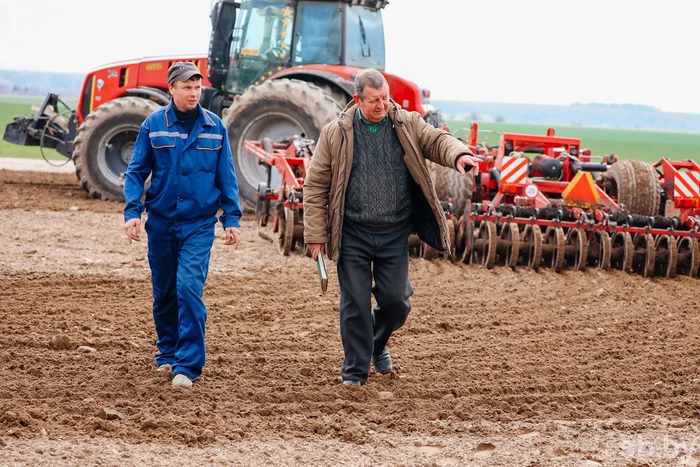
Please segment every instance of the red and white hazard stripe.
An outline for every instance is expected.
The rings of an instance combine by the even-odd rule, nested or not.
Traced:
[[[503,183],[514,184],[518,184],[524,182],[527,176],[527,166],[530,159],[523,157],[515,157],[507,156],[503,158],[501,168],[501,180]]]
[[[676,172],[674,179],[674,198],[700,198],[700,172],[694,171],[687,171],[685,172]]]

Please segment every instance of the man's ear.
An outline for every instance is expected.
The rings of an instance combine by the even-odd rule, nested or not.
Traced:
[[[355,103],[359,106],[361,101],[359,95],[355,94],[354,96],[353,94],[353,99]]]

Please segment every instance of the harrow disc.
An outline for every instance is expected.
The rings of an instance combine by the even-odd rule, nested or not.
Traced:
[[[471,262],[473,250],[474,240],[474,222],[470,219],[465,210],[465,215],[464,215],[460,224],[464,230],[463,235],[463,251],[461,260],[463,264],[468,264]]]
[[[575,270],[584,270],[586,266],[588,255],[588,239],[584,230],[573,228],[567,232],[565,243],[566,258]]]
[[[437,258],[437,251],[426,243],[422,241],[419,247],[419,257],[426,260],[431,260]]]
[[[608,233],[604,231],[594,231],[592,237],[589,242],[587,265],[589,266],[604,270],[610,269],[611,261],[611,239]]]
[[[304,243],[303,246],[303,252],[305,256],[310,258],[312,257],[312,253],[310,248],[309,248],[308,244]]]
[[[543,244],[543,250],[544,264],[558,273],[562,270],[565,264],[565,238],[562,227],[549,226],[545,232]]]
[[[270,201],[267,197],[267,185],[261,181],[258,186],[258,190],[256,194],[255,215],[256,222],[258,227],[263,227],[267,226],[270,210]]]
[[[278,251],[285,256],[289,256],[292,248],[294,229],[294,210],[288,208],[284,208],[284,215],[280,215],[278,229]]]
[[[542,252],[542,233],[540,227],[537,225],[531,224],[526,226],[522,234],[520,247],[521,253],[522,263],[533,270],[538,270],[541,262]]]
[[[470,223],[469,215],[472,211],[471,201],[468,201],[463,211],[464,212],[455,212],[458,217],[455,230],[456,234],[455,239],[455,247],[456,255],[463,255],[464,250],[467,239],[467,224]],[[473,226],[472,224],[470,233],[473,235]],[[469,238],[473,240],[473,236]]]
[[[645,277],[649,277],[653,274],[655,263],[656,250],[653,236],[650,234],[637,234],[634,239],[633,267],[633,271]]]
[[[496,223],[489,221],[482,221],[479,227],[474,243],[472,262],[483,266],[489,269],[493,268],[496,259],[497,247],[497,234]]]
[[[500,260],[497,264],[513,268],[516,267],[520,251],[520,234],[518,224],[510,222],[512,223],[504,223],[502,226],[497,247]]]
[[[676,239],[671,235],[659,235],[656,239],[655,245],[656,251],[656,257],[654,271],[654,275],[661,276],[668,278],[675,276],[678,257],[678,248]]]
[[[633,249],[634,249],[631,235],[627,232],[616,232],[613,236],[612,240],[611,255],[611,267],[626,272],[632,272]]]
[[[410,233],[408,240],[408,246],[409,254],[415,256],[420,257],[420,253],[422,242],[416,233]]]
[[[700,266],[700,250],[697,239],[688,237],[682,237],[678,243],[678,256],[676,273],[680,275],[685,275],[691,277],[697,277]]]
[[[456,242],[457,227],[454,219],[448,219],[447,222],[448,232],[450,243],[450,251],[448,256],[450,260],[454,262],[456,259],[456,253],[457,249]]]

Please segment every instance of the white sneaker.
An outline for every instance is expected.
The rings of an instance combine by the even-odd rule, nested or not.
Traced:
[[[170,372],[172,367],[172,365],[168,363],[166,363],[159,365],[156,369],[156,371],[161,372]]]
[[[188,387],[188,388],[193,386],[193,382],[192,381],[189,377],[184,374],[179,374],[175,375],[171,383],[173,387]]]

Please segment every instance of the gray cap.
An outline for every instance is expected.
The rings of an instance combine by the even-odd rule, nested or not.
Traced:
[[[193,77],[198,75],[202,79],[203,75],[195,64],[190,62],[175,62],[169,67],[167,74],[167,80],[169,84],[171,84],[176,81],[186,81]]]

